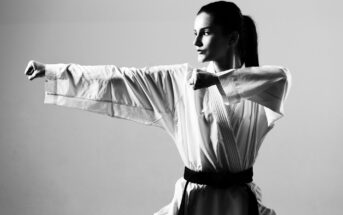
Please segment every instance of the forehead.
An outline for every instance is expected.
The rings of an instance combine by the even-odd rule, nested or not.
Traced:
[[[214,26],[213,19],[213,18],[210,14],[203,12],[202,12],[196,16],[194,23],[194,30],[200,30],[202,28],[207,27]]]

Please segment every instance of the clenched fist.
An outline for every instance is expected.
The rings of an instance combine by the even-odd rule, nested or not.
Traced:
[[[188,82],[189,82],[190,85],[192,85],[194,90],[210,87],[210,86],[215,85],[219,83],[219,79],[218,78],[215,74],[200,70],[194,70],[191,77]]]
[[[24,74],[29,77],[27,78],[30,80],[32,80],[36,78],[43,77],[45,76],[45,65],[42,63],[36,61],[30,60],[26,68]]]

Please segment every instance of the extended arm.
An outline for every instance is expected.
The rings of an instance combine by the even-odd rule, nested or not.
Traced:
[[[110,116],[128,119],[147,124],[171,128],[171,126],[175,103],[180,96],[180,88],[185,84],[185,75],[188,68],[187,64],[164,66],[158,66],[140,69],[136,68],[119,67],[112,65],[90,66],[83,66],[76,64],[46,64],[44,67],[44,74],[46,78],[45,97],[45,103],[77,108],[109,115]],[[26,69],[26,74],[32,79],[34,73],[43,75],[43,72],[38,72],[33,68]]]

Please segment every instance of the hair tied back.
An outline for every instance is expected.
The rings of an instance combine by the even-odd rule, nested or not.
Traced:
[[[258,51],[258,45],[257,32],[255,23],[251,17],[247,15],[243,15],[241,34],[240,36],[241,38],[239,46],[239,51],[241,58],[242,63],[244,63],[246,67],[253,66],[259,66]]]

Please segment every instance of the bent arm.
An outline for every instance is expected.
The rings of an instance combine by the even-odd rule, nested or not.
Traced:
[[[45,68],[46,72],[45,97],[45,103],[77,108],[89,111],[105,114],[114,117],[123,118],[150,125],[155,125],[163,127],[170,127],[173,119],[174,109],[175,103],[180,96],[180,90],[188,65],[184,64],[167,66],[158,66],[140,69],[136,68],[118,67],[113,65],[91,66],[83,66],[76,64],[47,64]]]
[[[226,71],[218,74],[219,83],[217,86],[224,98],[225,103],[230,104],[239,102],[242,99],[248,99],[262,105],[267,108],[266,110],[268,125],[273,124],[278,119],[282,117],[284,113],[283,104],[289,91],[291,82],[291,76],[289,70],[285,68],[277,66],[262,66],[260,67],[250,67]]]

